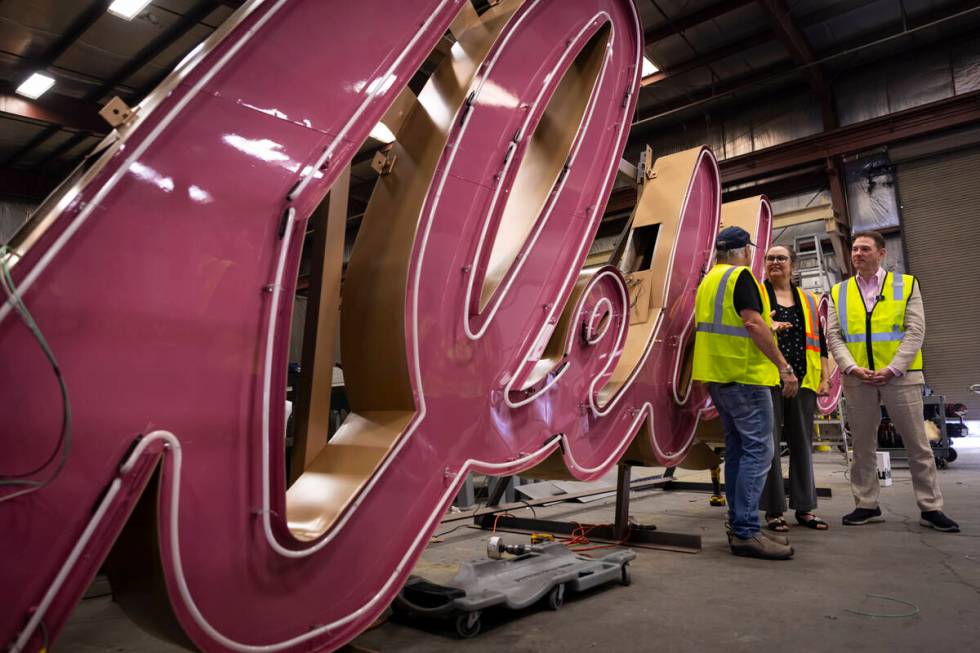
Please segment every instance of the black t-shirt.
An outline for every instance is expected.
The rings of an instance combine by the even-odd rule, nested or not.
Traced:
[[[766,281],[765,286],[772,306],[776,314],[773,320],[790,323],[792,328],[778,333],[777,338],[779,348],[783,355],[789,363],[798,379],[802,381],[807,372],[806,351],[806,334],[803,310],[799,303],[796,287],[791,285],[794,302],[793,306],[788,307],[780,305],[776,298],[774,289],[770,282]],[[823,327],[818,323],[817,327],[819,332],[820,352],[821,358],[829,357]]]
[[[753,310],[762,314],[762,304],[758,286],[751,274],[748,270],[742,270],[737,278],[733,294],[733,302],[736,313],[741,314],[741,310]]]

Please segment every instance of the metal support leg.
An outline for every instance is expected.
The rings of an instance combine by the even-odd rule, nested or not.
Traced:
[[[489,494],[487,506],[496,506],[500,504],[502,499],[506,498],[506,502],[510,503],[514,501],[515,496],[513,476],[503,476],[492,481],[488,478],[488,485],[492,488]]]
[[[630,529],[629,518],[630,489],[631,475],[631,466],[624,463],[619,463],[617,471],[617,488],[615,510],[615,515],[614,532],[617,537],[623,540],[628,538]]]
[[[594,542],[693,553],[701,552],[701,535],[663,532],[652,525],[640,525],[631,523],[629,518],[630,486],[630,465],[620,464],[618,473],[614,524],[589,525],[587,538]],[[571,535],[583,525],[579,523],[502,516],[498,513],[480,515],[474,518],[474,523],[484,529],[494,528],[498,531],[527,533],[536,532],[547,532],[559,535]],[[499,482],[490,498],[499,501],[504,491]]]
[[[461,509],[468,509],[473,507],[476,503],[473,478],[472,474],[468,474],[452,504]]]

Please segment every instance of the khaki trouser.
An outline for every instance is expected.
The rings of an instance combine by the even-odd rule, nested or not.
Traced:
[[[846,400],[847,418],[850,425],[854,458],[850,469],[851,485],[857,508],[878,508],[879,486],[876,470],[877,431],[881,418],[879,404],[883,403],[903,442],[907,454],[916,500],[921,511],[942,510],[943,498],[937,482],[935,460],[924,426],[921,385],[894,385],[875,386],[862,384],[843,388]]]

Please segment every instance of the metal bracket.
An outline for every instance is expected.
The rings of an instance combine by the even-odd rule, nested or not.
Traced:
[[[393,149],[390,145],[377,151],[372,159],[371,166],[381,177],[391,173],[398,157],[392,151]]]
[[[653,167],[653,154],[651,146],[647,145],[641,152],[637,168],[637,174],[636,181],[638,185],[642,185],[647,180],[651,180],[656,178],[656,172]]]
[[[100,109],[99,114],[111,127],[117,128],[126,124],[133,119],[138,108],[134,109],[130,108],[121,98],[115,96]]]

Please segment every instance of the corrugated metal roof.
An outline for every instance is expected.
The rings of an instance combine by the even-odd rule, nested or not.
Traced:
[[[650,119],[644,129],[729,110],[760,97],[779,94],[783,88],[805,85],[804,70],[781,37],[767,5],[783,6],[805,40],[805,44],[830,83],[842,79],[873,62],[936,41],[963,40],[980,31],[980,11],[956,14],[979,4],[952,0],[635,0],[646,33],[657,37],[647,44],[646,53],[663,70],[656,82],[644,87],[639,98],[638,117]],[[98,108],[97,90],[139,59],[138,64],[111,90],[132,104],[228,16],[240,0],[154,0],[136,20],[126,22],[103,12],[76,35],[71,34],[81,16],[105,5],[94,0],[6,0],[0,4],[0,91],[9,93],[30,66],[41,63],[58,78],[55,93],[71,100],[87,99],[93,110]],[[74,128],[55,127],[29,118],[0,114],[0,165],[33,170],[44,161],[44,172],[59,173],[79,157],[81,145],[94,140]],[[51,61],[41,61],[54,46],[71,35],[70,43]],[[195,14],[193,24],[173,35],[174,27]],[[168,37],[169,41],[145,57],[147,47]],[[887,39],[910,28],[912,35]]]

